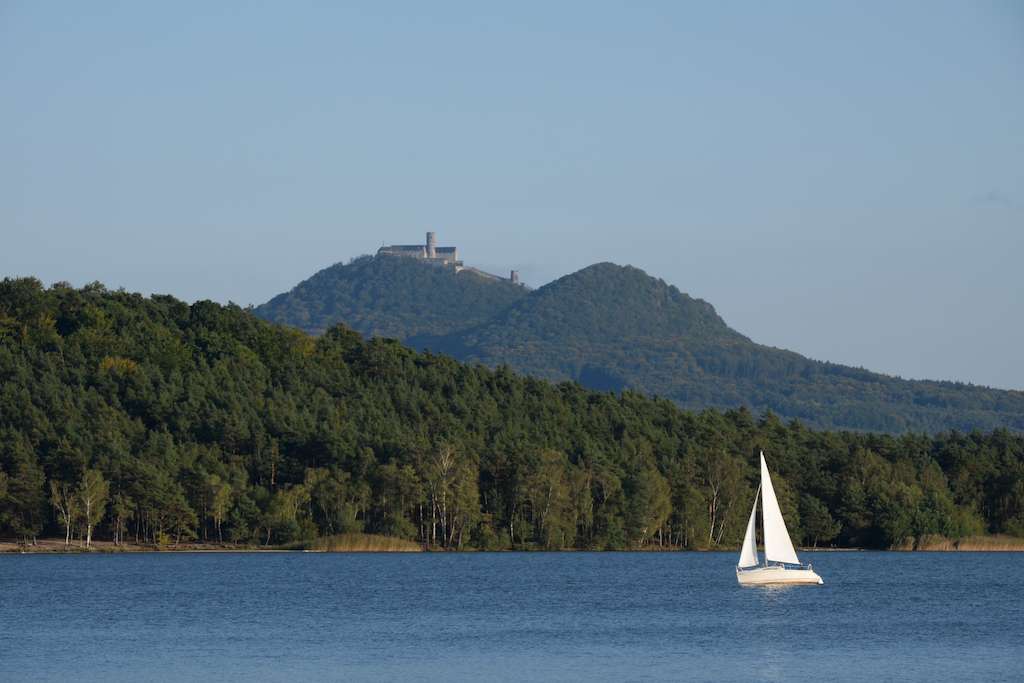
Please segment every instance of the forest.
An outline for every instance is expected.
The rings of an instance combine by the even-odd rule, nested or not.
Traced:
[[[292,289],[255,308],[256,315],[272,322],[285,323],[312,334],[320,334],[341,321],[367,338],[376,336],[403,339],[418,335],[441,335],[485,322],[495,314],[527,296],[528,289],[504,280],[489,280],[469,271],[455,272],[451,269],[425,264],[412,259],[390,256],[361,256],[343,264],[336,264],[318,272]]]
[[[571,380],[597,390],[629,390],[670,399],[687,410],[746,408],[759,415],[767,411],[821,429],[846,429],[892,433],[991,430],[1001,427],[1024,432],[1024,393],[954,382],[901,379],[854,367],[810,359],[792,351],[761,345],[728,326],[712,305],[634,267],[599,262],[533,290],[425,264],[406,257],[368,256],[326,268],[289,291],[254,309],[255,315],[317,334],[340,322],[367,337],[393,337],[415,348],[445,354],[461,361],[496,367],[505,364],[521,374],[557,382]]]
[[[340,324],[317,336],[261,320],[241,307],[108,290],[98,282],[81,288],[24,278],[0,282],[0,536],[26,542],[53,536],[84,545],[98,538],[164,547],[190,541],[275,546],[336,534],[363,532],[413,540],[435,549],[694,549],[738,547],[756,486],[758,451],[764,449],[791,534],[804,545],[884,548],[932,535],[954,538],[995,533],[1024,536],[1024,437],[1008,430],[890,434],[815,430],[798,421],[741,409],[685,411],[671,401],[630,391],[604,392],[517,375],[508,368],[462,364],[446,356],[417,352],[394,340],[365,338]]]

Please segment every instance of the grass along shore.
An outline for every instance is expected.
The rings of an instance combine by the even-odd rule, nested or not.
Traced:
[[[62,538],[38,539],[33,545],[14,540],[0,540],[0,553],[123,553],[156,552],[419,552],[427,550],[452,552],[441,548],[427,548],[415,541],[373,534],[350,533],[317,538],[312,540],[276,546],[206,542],[192,542],[160,546],[126,543],[116,545],[109,541],[93,541],[92,546],[88,548],[76,541],[66,546]],[[1024,552],[1024,538],[1004,535],[973,536],[954,540],[937,534],[915,539],[907,539],[902,543],[893,546],[888,550],[906,552],[991,552],[995,551]],[[801,547],[799,552],[838,552],[867,550],[863,548],[829,547],[813,548]],[[680,548],[647,548],[643,552],[676,552]],[[735,553],[739,548],[714,548],[686,552],[703,552],[709,550]],[[520,547],[513,550],[530,551],[534,549]],[[471,549],[462,552],[487,552]]]
[[[334,536],[318,538],[310,541],[276,546],[206,542],[192,542],[162,545],[125,543],[117,545],[110,541],[94,540],[89,548],[76,541],[66,546],[63,538],[37,539],[33,545],[14,540],[0,540],[0,553],[128,553],[151,552],[269,552],[303,551],[316,552],[418,552],[423,550],[422,546],[415,542],[397,538],[370,534],[351,533]]]
[[[893,546],[892,550],[907,551],[924,551],[928,552],[945,551],[975,551],[980,552],[1003,551],[1024,551],[1024,538],[1005,535],[972,536],[956,539],[952,539],[939,535],[928,535],[915,539],[906,539],[903,543]]]
[[[422,552],[425,548],[419,543],[400,538],[371,534],[351,533],[317,538],[311,541],[296,544],[294,549],[315,552]]]

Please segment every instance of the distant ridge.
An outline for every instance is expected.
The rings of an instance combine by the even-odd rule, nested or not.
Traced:
[[[1024,431],[1024,393],[950,382],[906,380],[847,366],[811,360],[796,353],[758,344],[727,326],[710,303],[692,297],[634,267],[600,262],[530,292],[513,284],[437,268],[413,260],[377,256],[330,267],[254,311],[263,318],[317,333],[340,321],[364,335],[391,337],[462,360],[493,366],[505,364],[518,371],[545,379],[577,381],[591,388],[616,391],[626,389],[664,396],[689,409],[748,407],[755,411],[769,411],[819,427],[899,433],[1004,428]]]

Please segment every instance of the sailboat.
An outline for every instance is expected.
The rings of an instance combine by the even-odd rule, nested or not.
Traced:
[[[743,585],[802,584],[823,584],[822,578],[814,572],[810,564],[802,565],[797,556],[786,527],[774,490],[762,450],[760,456],[761,480],[747,526],[739,561],[736,569],[738,582]],[[763,502],[762,509],[765,564],[760,563],[756,541],[756,517],[758,494]]]

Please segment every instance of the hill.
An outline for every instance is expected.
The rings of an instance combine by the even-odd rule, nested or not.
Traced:
[[[331,323],[342,322],[367,335],[384,333],[411,345],[494,367],[505,364],[520,372],[551,380],[572,380],[598,390],[632,390],[671,398],[679,405],[690,409],[746,407],[755,412],[767,410],[822,428],[888,432],[990,429],[1005,427],[1024,431],[1024,393],[950,382],[905,380],[851,367],[809,359],[793,352],[761,345],[728,327],[711,305],[637,269],[601,262],[531,292],[513,291],[480,278],[468,279],[406,259],[377,264],[372,258],[345,272],[343,286],[336,288],[319,274],[286,296],[257,309],[257,315],[312,331]],[[452,304],[441,316],[434,310],[394,304],[418,297]],[[351,295],[364,271],[372,276],[374,294]],[[318,310],[317,324],[311,326],[303,316],[289,313],[289,307]],[[418,273],[429,268],[429,280]],[[333,307],[318,304],[333,300]]]
[[[320,271],[288,292],[277,296],[255,309],[256,315],[272,322],[288,324],[312,334],[319,334],[341,321],[365,336],[403,339],[416,335],[437,335],[481,323],[526,296],[528,290],[507,281],[488,279],[466,269],[458,273],[412,259],[390,256],[363,256],[345,264],[339,263]]]
[[[937,535],[955,539],[985,533],[1024,534],[1024,437],[1000,429],[986,435],[949,433],[932,437],[816,432],[767,414],[758,421],[747,411],[687,413],[664,399],[589,391],[572,382],[559,385],[415,351],[389,340],[366,340],[340,325],[317,337],[262,321],[235,306],[109,291],[97,283],[78,290],[25,279],[0,281],[0,535],[29,541],[40,534],[167,545],[194,539],[266,544],[305,543],[319,537],[366,532],[448,547],[511,548],[735,547],[743,532],[758,475],[757,450],[765,449],[790,531],[797,540],[882,547]],[[665,294],[700,314],[698,323],[683,321],[670,309],[664,321],[703,334],[722,333],[708,306]]]
[[[1007,427],[1024,431],[1024,392],[1005,391],[949,382],[911,381],[835,364],[810,360],[796,353],[757,344],[729,328],[708,303],[690,297],[638,269],[605,263],[592,266],[553,282],[477,327],[438,337],[412,337],[411,344],[450,354],[461,360],[494,365],[505,363],[520,371],[553,380],[573,379],[591,387],[620,390],[626,388],[668,397],[687,408],[730,407],[744,405],[757,412],[769,409],[789,418],[799,418],[815,426],[895,432]]]
[[[553,380],[575,380],[594,388],[613,390],[632,388],[653,392],[648,372],[670,370],[677,378],[693,373],[691,348],[733,347],[750,341],[727,326],[709,303],[691,297],[637,269],[602,262],[550,283],[478,326],[437,337],[422,335],[410,337],[411,345],[428,348],[466,360],[491,365],[506,364],[520,371]],[[665,381],[656,384],[665,389]]]

